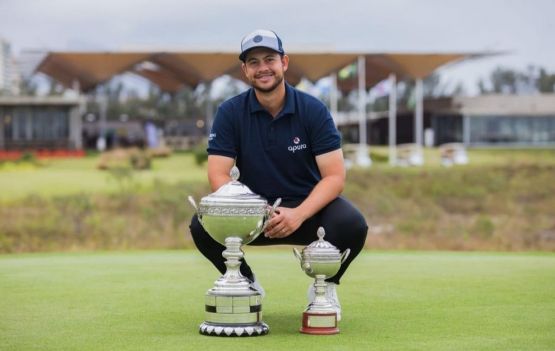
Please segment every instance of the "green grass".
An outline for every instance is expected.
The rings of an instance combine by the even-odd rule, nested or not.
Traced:
[[[41,161],[43,166],[22,165],[16,166],[10,163],[0,164],[0,201],[8,201],[20,199],[30,195],[56,196],[80,193],[110,193],[118,191],[119,185],[109,173],[96,168],[100,157],[96,155],[78,159],[68,159]],[[136,186],[149,188],[155,180],[171,183],[175,183],[179,181],[190,182],[207,182],[205,167],[196,165],[193,153],[177,153],[168,158],[154,159],[153,166],[151,170],[133,172],[132,181]],[[481,167],[478,171],[482,172],[484,166],[521,165],[555,165],[555,149],[538,150],[534,149],[470,149],[468,152],[470,161],[469,165],[454,168],[466,168]],[[387,164],[388,147],[371,147],[371,152],[379,158],[381,162],[375,161],[373,167],[369,170],[383,170],[393,173],[412,174],[427,170],[436,171],[441,169],[438,149],[424,149],[425,163],[424,167],[410,168],[392,168]]]
[[[0,350],[368,350],[555,350],[555,254],[532,254],[365,252],[355,261],[339,289],[343,310],[341,334],[333,336],[306,336],[298,333],[309,278],[303,274],[291,251],[246,247],[246,256],[266,289],[267,296],[264,302],[264,319],[271,327],[270,335],[257,338],[218,338],[199,335],[197,329],[203,318],[203,295],[219,275],[197,251],[0,255]]]
[[[391,167],[384,161],[368,169],[352,169],[348,171],[346,184],[343,194],[358,207],[369,223],[368,248],[381,249],[470,250],[532,250],[555,251],[554,194],[555,150],[469,150],[470,165],[447,168],[439,166],[438,149],[425,149],[427,164],[423,167],[407,168]],[[97,157],[53,161],[42,167],[0,167],[0,252],[18,252],[111,249],[179,249],[193,246],[187,228],[193,210],[186,200],[188,195],[194,195],[197,201],[210,192],[207,182],[205,166],[196,166],[192,154],[180,153],[165,159],[154,159],[153,170],[133,172],[119,179],[114,174],[96,169]],[[372,148],[372,152],[387,154],[387,148]]]
[[[17,167],[5,166],[0,168],[0,182],[1,186],[0,201],[19,199],[30,195],[53,196],[81,193],[108,193],[118,191],[120,185],[109,172],[96,169],[99,158],[98,156],[90,156],[79,159],[65,159],[40,161],[44,165],[40,167],[31,167],[27,166]],[[168,183],[175,183],[180,181],[189,182],[206,182],[206,168],[196,165],[192,154],[180,153],[167,158],[154,159],[152,163],[152,170],[134,171],[131,180],[137,187],[150,187],[156,179]]]
[[[469,161],[468,165],[454,167],[457,168],[470,168],[487,166],[528,165],[532,164],[537,165],[555,165],[555,149],[536,149],[532,148],[526,149],[499,149],[495,148],[477,149],[472,148],[467,150]],[[382,146],[371,146],[370,151],[374,158],[374,162],[373,167],[380,169],[381,168],[392,169],[396,171],[403,170],[436,169],[441,168],[445,169],[441,164],[440,154],[438,148],[423,148],[424,163],[424,167],[404,168],[392,168],[388,163],[389,148]]]

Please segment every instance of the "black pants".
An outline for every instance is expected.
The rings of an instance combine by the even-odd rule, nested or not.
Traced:
[[[321,226],[326,230],[324,239],[334,245],[343,253],[348,247],[351,251],[349,256],[342,265],[338,273],[327,281],[339,284],[341,278],[350,264],[362,249],[366,238],[368,226],[363,216],[350,202],[341,197],[338,197],[313,216],[305,221],[295,232],[285,238],[273,239],[268,238],[261,234],[255,240],[248,244],[257,246],[289,244],[306,246],[317,239],[317,229]],[[212,239],[199,222],[195,214],[190,225],[192,237],[199,251],[215,265],[222,275],[226,270],[222,253],[225,247]],[[240,268],[241,273],[253,281],[253,272],[244,259]],[[280,206],[292,208],[298,206],[301,201],[284,201]]]

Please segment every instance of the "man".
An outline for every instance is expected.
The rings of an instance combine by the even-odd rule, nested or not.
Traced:
[[[351,254],[335,276],[328,279],[328,296],[333,302],[340,318],[341,311],[335,288],[347,268],[363,247],[367,231],[367,225],[362,215],[346,200],[339,196],[343,189],[345,180],[345,172],[339,134],[327,109],[321,101],[285,83],[284,75],[288,68],[289,58],[284,52],[281,40],[273,31],[257,30],[242,39],[240,57],[243,72],[253,88],[224,102],[217,111],[208,144],[208,178],[213,191],[230,181],[230,170],[235,163],[240,171],[240,181],[255,193],[265,197],[271,205],[277,198],[282,197],[282,204],[269,221],[264,233],[248,245],[267,245],[286,244],[307,245],[317,239],[317,228],[323,226],[326,232],[325,239],[342,251],[351,248]],[[194,216],[190,227],[193,239],[199,250],[223,273],[226,269],[222,252],[225,248],[210,237]],[[263,292],[247,262],[243,261],[240,272],[251,281],[254,288]],[[314,298],[314,291],[309,287],[309,300]]]

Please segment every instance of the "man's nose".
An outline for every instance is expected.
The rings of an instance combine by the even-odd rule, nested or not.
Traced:
[[[259,71],[263,71],[264,70],[269,69],[269,64],[265,62],[261,62],[258,68],[259,68]]]

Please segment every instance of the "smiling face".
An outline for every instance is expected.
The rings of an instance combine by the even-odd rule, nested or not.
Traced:
[[[278,53],[272,50],[264,48],[255,48],[248,53],[242,66],[243,71],[247,79],[256,91],[266,93],[270,93],[280,86],[284,81],[284,74],[288,67],[288,58],[286,54],[282,56]]]

